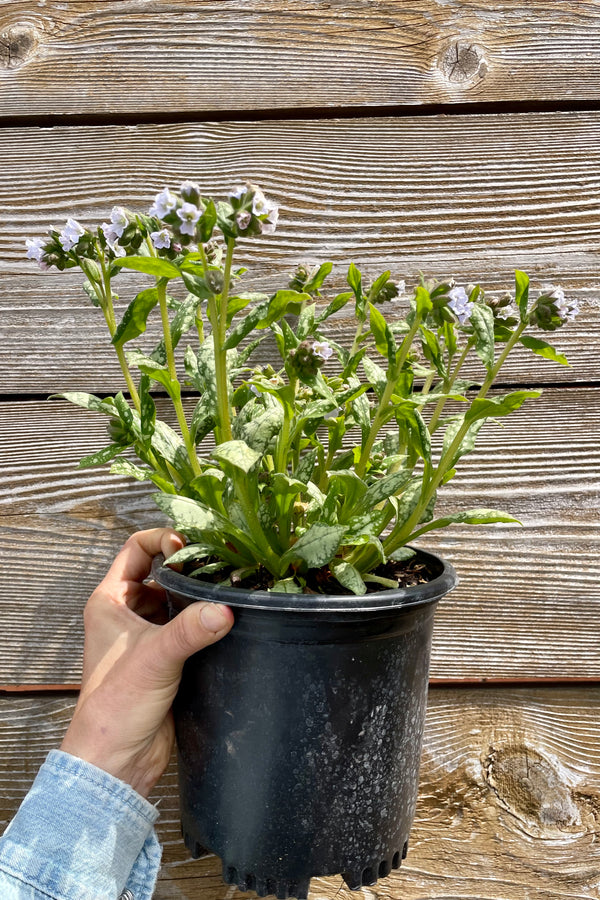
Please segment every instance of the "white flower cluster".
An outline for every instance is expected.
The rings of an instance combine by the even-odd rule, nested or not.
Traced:
[[[564,322],[573,322],[580,311],[580,302],[576,299],[567,300],[564,291],[560,286],[555,286],[551,284],[543,286],[542,295],[550,297],[554,300],[554,304],[558,315]]]
[[[279,206],[265,197],[263,191],[255,185],[249,183],[242,186],[238,186],[228,193],[230,200],[242,201],[248,196],[252,196],[250,209],[244,207],[237,212],[235,218],[240,231],[245,231],[249,226],[254,216],[258,224],[259,231],[263,234],[271,234],[275,232],[279,216]]]

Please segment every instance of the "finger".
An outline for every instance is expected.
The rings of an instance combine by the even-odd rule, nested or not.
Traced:
[[[183,665],[188,657],[225,636],[231,628],[234,622],[233,611],[228,607],[218,603],[198,602],[190,605],[157,632],[154,638],[153,657],[153,667],[155,672],[167,682],[176,681],[180,676]]]
[[[140,583],[149,575],[153,559],[158,553],[163,553],[167,557],[183,547],[185,543],[185,539],[173,529],[165,528],[157,528],[135,533],[129,538],[118,554],[101,584],[102,590],[117,600],[123,600],[128,583]]]

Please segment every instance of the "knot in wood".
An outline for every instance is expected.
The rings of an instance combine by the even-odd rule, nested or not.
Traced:
[[[569,830],[581,822],[580,812],[573,798],[571,790],[554,766],[531,747],[516,745],[491,750],[487,760],[487,780],[505,807],[525,823],[536,825],[543,831],[549,829]]]
[[[440,69],[445,78],[452,83],[461,84],[483,78],[487,72],[487,65],[483,48],[473,43],[462,41],[453,41],[442,53],[440,61]]]
[[[13,69],[18,68],[28,61],[35,52],[39,43],[39,34],[36,28],[27,24],[14,24],[0,34],[0,67],[7,69]]]

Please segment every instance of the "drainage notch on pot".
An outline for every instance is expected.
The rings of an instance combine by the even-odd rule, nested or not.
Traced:
[[[306,898],[311,877],[340,874],[353,891],[372,883],[399,866],[406,850],[415,807],[427,690],[433,614],[438,601],[457,584],[454,569],[438,557],[418,551],[436,575],[430,582],[400,590],[383,591],[363,598],[298,595],[298,606],[286,595],[215,588],[156,565],[153,576],[166,589],[174,613],[195,600],[206,599],[233,605],[236,622],[228,636],[187,661],[174,707],[178,750],[182,828],[189,851],[206,848],[222,858],[224,881],[265,896]]]

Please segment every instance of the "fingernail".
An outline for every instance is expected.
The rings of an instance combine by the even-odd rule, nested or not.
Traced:
[[[230,617],[227,612],[228,608],[216,604],[210,603],[202,607],[200,614],[200,618],[203,625],[207,630],[214,632],[220,631],[230,623]]]

